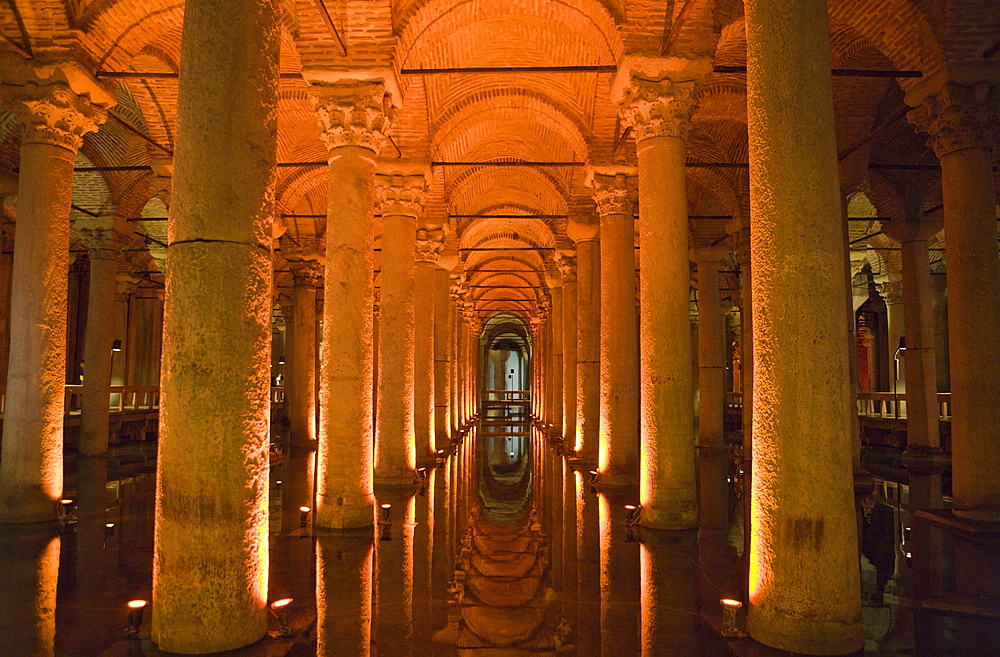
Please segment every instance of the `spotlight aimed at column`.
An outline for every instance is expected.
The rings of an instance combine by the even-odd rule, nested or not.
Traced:
[[[63,526],[69,525],[77,522],[77,517],[72,513],[75,500],[66,498],[58,500],[57,511],[57,516],[60,523]]]
[[[113,339],[112,350],[114,352],[122,352],[122,339]]]
[[[294,635],[294,631],[290,624],[290,605],[294,599],[290,598],[283,598],[270,603],[269,607],[271,612],[279,620],[279,630],[276,636],[286,638]]]
[[[445,463],[446,457],[446,453],[444,449],[437,449],[435,453],[435,461],[437,467],[443,467]]]
[[[311,508],[307,506],[302,506],[299,508],[300,514],[300,528],[306,528],[308,521],[309,515],[311,511]]]
[[[743,632],[738,629],[736,623],[737,612],[742,608],[743,604],[740,600],[725,598],[720,600],[723,612],[722,627],[722,632],[723,636],[731,638],[738,638],[746,636]]]
[[[600,472],[596,470],[589,470],[590,478],[590,492],[594,494],[598,494],[597,484],[598,486],[600,476]]]
[[[110,522],[105,524],[105,532],[107,536],[114,536],[115,530],[115,523]]]
[[[284,356],[279,356],[278,362],[277,360],[278,365],[283,365],[285,364],[285,360]]]
[[[637,525],[640,519],[642,510],[642,505],[625,504],[626,518],[625,524],[629,526],[633,526]]]
[[[385,503],[380,505],[378,515],[377,524],[380,529],[379,541],[391,541],[391,529],[392,525],[391,512],[391,504]]]
[[[128,601],[127,606],[128,612],[128,617],[127,626],[125,632],[126,637],[133,638],[138,638],[140,629],[143,621],[144,610],[148,603],[146,600],[138,599]]]
[[[417,487],[416,494],[419,496],[426,496],[427,492],[427,485],[429,477],[429,470],[425,467],[421,467],[414,471],[414,483]]]

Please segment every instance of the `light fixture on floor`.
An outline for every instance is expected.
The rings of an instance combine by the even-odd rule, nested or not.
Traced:
[[[387,541],[391,540],[391,528],[392,524],[391,513],[391,504],[385,503],[380,505],[379,510],[379,515],[377,521],[380,531],[379,540],[383,541]]]
[[[113,339],[112,350],[114,352],[122,352],[122,339]]]
[[[444,449],[437,449],[435,453],[436,465],[438,467],[442,467],[445,463],[446,457],[446,453]]]
[[[300,528],[304,528],[307,526],[308,522],[309,513],[311,512],[311,508],[307,506],[302,506],[299,508],[300,514]]]
[[[596,470],[589,470],[590,478],[590,492],[594,494],[598,494],[597,484],[598,486],[600,476],[600,472]]]
[[[283,365],[285,364],[285,360],[284,356],[279,356],[279,358],[277,362],[279,365]]]
[[[642,511],[642,505],[625,504],[626,516],[626,525],[633,526],[639,523]]]
[[[127,637],[137,638],[142,624],[144,609],[148,604],[146,600],[138,599],[129,601],[126,605],[128,609],[128,617],[127,626],[125,633]]]
[[[75,501],[72,499],[65,498],[58,501],[57,512],[58,520],[63,527],[77,522],[77,517],[72,512]]]
[[[725,598],[720,600],[723,609],[722,630],[723,636],[732,638],[745,636],[744,633],[737,628],[736,617],[739,610],[744,605],[741,601],[729,598]]]
[[[294,631],[290,624],[290,605],[294,599],[291,598],[283,598],[270,603],[269,607],[271,611],[279,621],[280,628],[276,636],[281,637],[289,637],[294,635]]]

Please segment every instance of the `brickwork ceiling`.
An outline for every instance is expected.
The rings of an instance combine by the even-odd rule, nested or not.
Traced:
[[[572,249],[565,225],[574,216],[593,214],[592,190],[585,184],[585,164],[636,164],[635,141],[624,137],[610,90],[615,71],[625,56],[710,58],[717,70],[703,83],[688,142],[688,162],[727,165],[690,167],[688,184],[692,242],[696,247],[725,240],[727,217],[740,218],[748,186],[746,122],[746,41],[741,0],[283,0],[277,161],[300,165],[280,167],[275,188],[281,251],[315,244],[326,229],[327,176],[321,163],[326,155],[302,70],[392,69],[401,92],[388,156],[435,161],[425,206],[427,224],[445,226],[449,248],[459,249],[469,284],[511,288],[496,297],[508,297],[521,286],[542,285],[557,249]],[[93,212],[114,203],[121,218],[149,217],[150,199],[164,198],[164,162],[169,163],[176,134],[176,103],[184,2],[177,0],[14,0],[0,5],[0,48],[26,58],[68,53],[105,82],[118,96],[113,118],[86,139],[77,165],[134,169],[77,173],[73,212]],[[832,66],[836,69],[918,71],[926,75],[954,62],[981,61],[1000,39],[1000,13],[990,1],[830,0]],[[834,94],[843,191],[864,193],[876,216],[891,216],[912,202],[928,209],[940,205],[940,188],[933,170],[897,170],[892,165],[934,165],[934,155],[902,116],[904,94],[919,78],[835,75]],[[18,136],[8,115],[0,112],[0,169],[17,167]],[[137,245],[164,238],[163,226],[152,220],[134,223]],[[544,162],[535,166],[485,166],[475,162]],[[135,267],[154,269],[137,255]],[[512,72],[510,67],[546,68]],[[526,295],[540,300],[541,288]]]

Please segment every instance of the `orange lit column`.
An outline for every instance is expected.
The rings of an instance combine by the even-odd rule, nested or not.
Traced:
[[[448,338],[449,350],[448,374],[449,380],[450,431],[452,438],[456,436],[461,424],[460,420],[458,363],[459,355],[457,340],[460,319],[456,308],[459,302],[459,277],[453,273],[449,278],[449,296],[450,302],[448,311],[450,320],[450,325]]]
[[[636,141],[639,175],[639,242],[641,258],[640,359],[640,413],[641,419],[640,496],[643,526],[664,529],[689,529],[695,526],[698,518],[694,444],[692,355],[689,335],[691,324],[689,305],[690,276],[685,159],[686,141],[696,103],[697,83],[712,71],[709,60],[664,60],[636,60],[634,69],[622,68],[612,94],[621,98],[619,111],[624,124],[631,126]]]
[[[178,95],[178,128],[170,214],[164,315],[160,421],[153,565],[152,639],[163,652],[200,653],[229,650],[260,640],[267,628],[268,496],[272,255],[270,190],[274,179],[279,46],[277,3],[259,0],[222,3],[195,0],[186,4]]]
[[[635,604],[640,595],[640,566],[636,546],[627,544],[621,535],[626,513],[624,506],[631,496],[609,496],[602,494],[597,497],[599,512],[600,559],[600,617],[601,657],[633,657],[639,654],[640,606]]]
[[[995,179],[992,167],[996,136],[998,87],[985,84],[965,86],[948,82],[936,94],[923,99],[921,105],[908,116],[918,129],[931,134],[930,143],[940,161],[946,243],[949,353],[951,378],[952,422],[953,511],[956,515],[979,520],[1000,521],[1000,488],[997,484],[1000,470],[1000,358],[1000,341],[983,337],[995,335],[1000,322],[1000,257],[997,240]]]
[[[599,452],[600,398],[601,377],[600,372],[601,334],[601,293],[600,230],[597,223],[570,219],[566,230],[576,244],[577,254],[577,326],[576,441],[575,448],[588,468],[596,466]]]
[[[417,216],[421,214],[425,188],[425,178],[418,165],[391,173],[380,173],[377,178],[378,213],[382,215],[381,322],[379,340],[379,384],[376,441],[375,482],[381,485],[395,485],[412,484],[416,463],[413,404],[414,378],[413,348],[414,344],[414,304],[413,300],[414,254]]]
[[[824,3],[789,0],[746,0],[749,132],[754,373],[753,408],[753,468],[748,631],[754,639],[778,649],[815,654],[845,654],[861,649],[863,642],[857,536],[853,496],[850,373],[843,337],[847,333],[846,313],[830,311],[844,306],[846,254],[840,236],[842,222],[831,84],[827,9]]]
[[[450,379],[452,315],[449,301],[450,271],[457,263],[457,253],[453,251],[440,257],[434,272],[434,351],[434,441],[436,449],[446,449],[452,432],[451,377]]]
[[[292,389],[290,416],[290,439],[293,447],[315,448],[316,442],[316,289],[323,281],[323,266],[315,261],[289,262],[293,277],[293,329],[291,351],[291,367]]]
[[[575,252],[557,252],[557,265],[564,283],[562,289],[562,348],[563,356],[562,403],[563,407],[562,422],[562,431],[565,447],[573,450],[576,444],[577,386],[577,308],[578,302],[576,262]]]
[[[638,331],[635,302],[635,221],[637,181],[634,169],[591,169],[588,174],[594,188],[594,197],[600,217],[601,246],[600,251],[601,273],[600,407],[600,437],[599,470],[602,474],[601,483],[609,485],[635,484],[639,478],[639,362]]]
[[[121,250],[119,237],[114,228],[115,207],[102,209],[99,217],[75,221],[73,228],[76,234],[87,247],[90,263],[87,321],[84,345],[85,374],[82,393],[78,453],[82,456],[101,456],[108,452],[110,413],[109,407],[114,333],[116,272]]]
[[[6,404],[0,465],[0,523],[39,522],[53,519],[63,487],[63,431],[66,346],[67,286],[70,214],[74,159],[86,133],[96,131],[105,115],[89,98],[78,95],[66,82],[60,82],[62,69],[57,68],[52,81],[34,81],[1,98],[5,109],[12,111],[24,128],[21,139],[17,202],[18,227],[13,261],[10,306],[10,355],[6,384]],[[91,98],[97,98],[97,85]]]
[[[552,435],[559,437],[563,436],[562,418],[563,419],[563,281],[558,272],[553,272],[549,275],[552,297],[552,308],[550,316],[551,334],[551,388],[552,392],[551,401],[550,423],[553,424]]]
[[[413,404],[415,447],[417,461],[422,465],[431,458],[435,448],[434,428],[435,424],[435,350],[434,346],[435,328],[435,265],[443,248],[443,230],[420,228],[416,232],[413,292],[414,316],[413,341]]]
[[[697,265],[698,289],[698,353],[700,394],[699,417],[699,442],[700,526],[722,530],[728,526],[728,493],[725,479],[728,451],[723,438],[725,356],[724,348],[725,338],[724,322],[719,287],[719,261],[729,254],[729,247],[708,247],[695,249],[692,255]]]
[[[320,533],[316,540],[316,651],[318,655],[340,655],[344,657],[368,657],[371,653],[373,573],[373,541],[370,533]]]
[[[325,231],[325,280],[332,283],[324,286],[323,329],[319,389],[320,409],[316,525],[332,528],[364,527],[373,524],[373,450],[375,299],[373,287],[374,185],[376,158],[384,144],[391,117],[384,113],[386,94],[382,81],[357,81],[334,84],[311,84],[310,92],[321,130],[320,135],[328,149],[329,177],[327,223],[337,229]]]

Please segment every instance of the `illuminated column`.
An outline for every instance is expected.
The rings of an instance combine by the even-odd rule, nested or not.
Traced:
[[[311,84],[310,93],[319,122],[329,164],[328,225],[337,227],[326,231],[324,280],[332,283],[324,286],[323,329],[319,390],[320,408],[316,525],[331,528],[365,527],[373,523],[373,476],[372,472],[374,391],[374,316],[375,298],[373,289],[374,187],[376,156],[384,145],[391,118],[384,83],[376,81],[360,81],[335,84]]]
[[[996,136],[998,88],[983,84],[964,86],[948,82],[936,95],[929,96],[908,116],[918,129],[931,135],[929,142],[940,160],[947,254],[947,283],[949,354],[951,370],[953,511],[958,516],[981,520],[1000,521],[1000,486],[995,485],[1000,465],[1000,340],[982,338],[995,334],[1000,322],[1000,258],[998,254],[995,189],[992,167]]]
[[[576,441],[577,394],[577,325],[578,299],[576,261],[575,252],[569,252],[557,252],[556,261],[563,281],[562,296],[562,347],[563,357],[562,402],[563,406],[562,429],[565,447],[575,449]]]
[[[413,296],[414,311],[413,346],[413,405],[415,448],[417,459],[421,464],[432,457],[435,447],[434,429],[435,425],[435,281],[436,263],[443,249],[443,233],[442,229],[430,230],[421,227],[416,232]]]
[[[640,611],[635,603],[640,595],[640,583],[639,560],[636,547],[625,542],[621,535],[625,517],[624,505],[628,498],[609,497],[601,493],[598,497],[599,515],[600,557],[600,615],[601,657],[633,657],[639,654],[638,646]]]
[[[698,519],[693,427],[693,391],[691,341],[679,338],[690,330],[689,290],[690,286],[689,246],[685,165],[686,139],[695,109],[699,81],[711,73],[711,61],[699,60],[641,60],[621,69],[611,94],[620,98],[619,112],[625,125],[631,125],[637,148],[639,176],[639,235],[641,259],[640,360],[641,415],[640,500],[643,506],[642,525],[662,529],[691,529]]]
[[[88,249],[90,264],[87,321],[84,346],[85,377],[83,383],[78,451],[81,456],[98,456],[106,454],[108,450],[110,414],[109,407],[114,334],[115,330],[115,293],[117,262],[121,252],[120,238],[114,229],[114,215],[117,208],[112,207],[101,212],[99,217],[75,221],[73,229]]]
[[[243,0],[225,4],[196,0],[187,4],[181,50],[183,62],[178,89],[178,129],[172,193],[164,315],[160,424],[153,565],[152,639],[163,652],[202,653],[233,649],[261,639],[267,628],[268,495],[272,257],[270,189],[274,178],[279,47],[277,4],[271,1]]]
[[[635,483],[639,477],[639,362],[638,331],[635,302],[635,220],[637,181],[633,170],[613,169],[594,169],[587,173],[594,187],[594,196],[600,218],[601,243],[600,252],[601,271],[600,412],[600,442],[599,465],[603,485],[625,485]]]
[[[289,262],[294,281],[293,296],[294,327],[291,349],[291,373],[293,394],[291,398],[290,421],[290,439],[293,447],[316,447],[316,327],[316,289],[323,281],[323,266],[315,261]]]
[[[377,175],[378,212],[383,218],[382,250],[381,323],[379,339],[379,384],[376,440],[375,481],[383,485],[411,484],[416,466],[416,446],[414,442],[413,392],[414,388],[414,306],[413,289],[416,218],[421,214],[425,188],[425,176],[413,169]]]
[[[33,657],[55,657],[57,591],[61,546],[61,538],[55,535],[50,526],[37,525],[32,527],[8,529],[0,533],[0,601],[0,655],[29,655]]]
[[[385,497],[379,496],[379,504],[391,504],[392,523],[391,530],[392,540],[375,542],[373,583],[375,616],[372,629],[372,642],[376,655],[391,655],[395,657],[409,657],[412,653],[413,617],[414,551],[415,501],[412,491],[407,494],[398,493]]]
[[[566,230],[576,244],[577,254],[577,331],[576,448],[585,464],[592,467],[597,465],[599,442],[601,370],[600,365],[601,341],[601,293],[600,230],[596,222],[587,222],[570,219]]]
[[[551,368],[550,373],[552,394],[551,417],[550,423],[554,425],[552,431],[555,436],[563,437],[563,429],[562,425],[564,384],[563,377],[563,282],[562,278],[557,272],[553,272],[548,275],[552,296],[552,307],[550,316],[551,334]]]
[[[67,288],[70,215],[74,159],[86,133],[96,131],[105,114],[96,104],[114,104],[96,84],[81,95],[66,82],[63,67],[56,67],[48,84],[30,81],[15,92],[4,91],[3,108],[12,112],[24,128],[21,139],[17,202],[18,227],[13,261],[10,306],[10,355],[6,384],[6,404],[0,465],[0,524],[53,520],[63,486],[63,431],[66,346]]]
[[[698,288],[698,353],[700,394],[699,417],[699,479],[701,495],[700,526],[724,530],[728,523],[728,495],[725,478],[728,450],[723,437],[724,404],[725,346],[724,316],[719,292],[719,261],[729,254],[729,247],[709,247],[694,250],[693,256],[697,264]]]
[[[449,380],[450,434],[454,437],[461,425],[459,399],[459,382],[458,369],[459,351],[457,341],[460,319],[458,315],[457,308],[459,301],[459,277],[455,274],[450,274],[449,296],[450,302],[448,312],[450,323],[448,338],[449,350],[448,374]]]
[[[849,364],[842,337],[847,333],[846,313],[830,311],[844,306],[846,257],[840,236],[842,221],[831,84],[827,9],[824,3],[802,3],[795,0],[746,0],[748,109],[754,338],[753,463],[748,631],[754,639],[778,649],[815,654],[845,654],[863,647],[857,535],[853,493],[851,415]]]
[[[316,653],[321,656],[336,655],[346,657],[368,657],[371,653],[372,613],[373,546],[371,534],[358,535],[351,533],[320,533],[316,540]]]
[[[434,366],[434,440],[436,450],[447,448],[452,429],[451,379],[450,381],[452,316],[449,300],[450,283],[449,276],[450,269],[457,263],[457,253],[442,255],[438,261],[434,273],[434,346],[433,350]]]
[[[896,280],[889,280],[879,285],[879,291],[887,307],[888,333],[888,361],[890,368],[890,379],[888,391],[901,395],[905,394],[905,357],[899,357],[903,352],[897,353],[900,338],[906,335],[904,324],[904,295],[903,288],[906,283]]]

